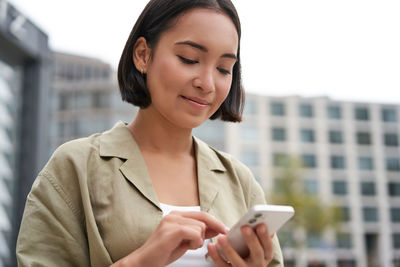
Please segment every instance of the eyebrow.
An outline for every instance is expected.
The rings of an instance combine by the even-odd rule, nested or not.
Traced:
[[[175,43],[177,45],[187,45],[195,48],[200,50],[204,52],[208,52],[208,49],[204,46],[194,42],[190,41],[184,41]],[[226,53],[221,56],[221,57],[230,58],[237,60],[237,58],[235,54],[231,53]]]

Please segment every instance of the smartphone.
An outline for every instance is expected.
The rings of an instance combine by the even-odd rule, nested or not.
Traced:
[[[245,241],[242,236],[241,227],[245,225],[250,225],[254,229],[260,224],[264,223],[267,226],[269,235],[273,234],[285,223],[295,214],[293,207],[289,206],[275,205],[255,205],[244,215],[240,218],[238,222],[231,228],[227,235],[229,241],[232,246],[243,259],[249,255],[249,250]],[[222,250],[217,245],[221,257],[227,260]]]

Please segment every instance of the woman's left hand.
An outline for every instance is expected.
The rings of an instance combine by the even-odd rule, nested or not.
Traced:
[[[217,250],[216,244],[208,243],[208,253],[211,257],[217,266],[226,267],[232,266],[236,267],[253,266],[266,267],[273,258],[273,248],[272,237],[269,235],[267,227],[263,224],[257,226],[255,231],[249,226],[245,226],[241,228],[242,235],[248,246],[250,251],[249,256],[242,259],[229,243],[226,235],[221,235],[218,239],[218,244],[224,253],[229,262],[226,262],[219,254]]]

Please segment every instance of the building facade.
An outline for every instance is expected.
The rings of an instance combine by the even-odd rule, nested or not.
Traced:
[[[81,56],[56,52],[52,55],[53,61],[53,74],[51,94],[51,124],[50,137],[51,143],[49,152],[49,156],[61,144],[72,139],[88,136],[92,134],[102,132],[110,128],[119,120],[126,122],[132,121],[136,113],[136,109],[132,105],[122,102],[117,83],[116,74],[109,64],[103,62],[97,59]]]
[[[46,151],[48,138],[47,100],[50,77],[50,57],[47,35],[43,32],[9,3],[4,0],[0,0],[0,266],[16,266],[15,249],[16,240],[27,194],[35,177],[47,159]]]
[[[343,223],[338,231],[330,230],[320,236],[307,235],[307,243],[300,258],[296,252],[300,248],[284,247],[286,266],[400,266],[400,151],[399,144],[400,122],[400,105],[335,101],[325,97],[305,98],[296,96],[286,97],[271,97],[247,94],[243,123],[238,124],[232,123],[208,122],[193,131],[197,136],[210,144],[214,144],[243,161],[252,171],[256,178],[268,193],[275,189],[275,170],[280,167],[278,159],[284,156],[294,156],[300,158],[306,168],[302,178],[305,192],[315,194],[328,203],[335,203],[341,207],[343,212]]]

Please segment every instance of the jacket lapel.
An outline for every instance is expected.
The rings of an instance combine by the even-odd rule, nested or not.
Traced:
[[[138,146],[126,125],[122,122],[118,122],[112,129],[104,133],[100,139],[100,156],[105,157],[116,157],[127,160],[120,166],[120,171],[129,182],[145,197],[157,207],[161,210],[158,199],[150,178],[144,159]],[[193,137],[195,147],[198,179],[199,194],[201,210],[208,212],[210,209],[220,189],[220,182],[221,176],[226,170],[215,152],[206,144],[197,138]]]
[[[210,212],[209,211],[220,189],[221,183],[220,185],[221,174],[227,171],[214,151],[206,144],[197,138],[193,138],[196,152],[197,168],[198,181],[200,204],[202,211]]]
[[[160,208],[156,193],[153,186],[143,157],[138,146],[126,125],[119,121],[111,130],[106,132],[101,136],[100,143],[100,156],[107,157],[118,157],[122,159],[126,159],[126,161],[121,165],[120,170],[126,179],[146,198],[156,206]]]

